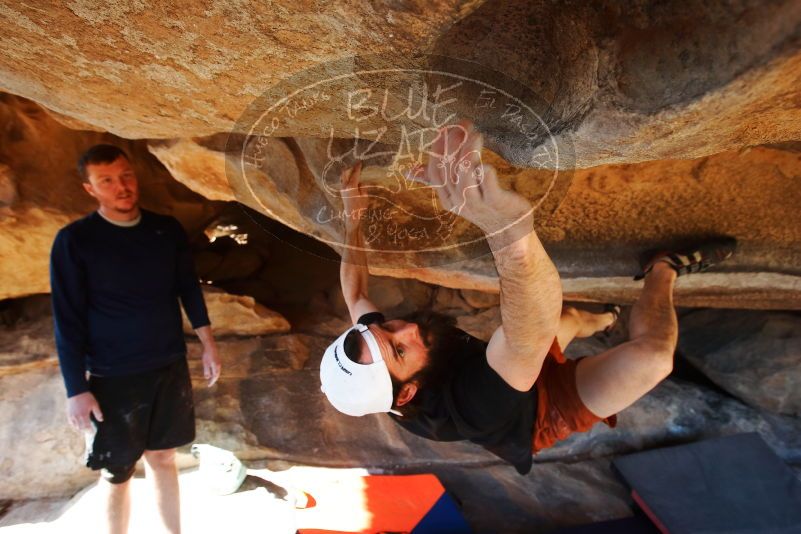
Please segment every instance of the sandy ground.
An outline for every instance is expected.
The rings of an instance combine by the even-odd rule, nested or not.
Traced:
[[[275,494],[278,487],[265,483],[260,484],[252,480],[264,480],[251,475],[239,492],[224,496],[213,495],[207,491],[197,469],[180,473],[182,517],[182,528],[184,533],[220,533],[233,532],[245,534],[255,532],[295,533],[295,504]],[[102,532],[100,517],[100,488],[94,484],[67,500],[40,500],[16,504],[0,521],[1,534],[34,533],[87,533]],[[148,534],[161,531],[152,488],[145,478],[134,478],[131,485],[132,509],[129,534]]]

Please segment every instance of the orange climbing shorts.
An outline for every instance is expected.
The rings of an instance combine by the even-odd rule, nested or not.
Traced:
[[[610,427],[615,427],[617,422],[616,414],[603,419],[590,412],[578,395],[576,383],[576,367],[579,360],[567,360],[555,338],[536,381],[538,400],[536,421],[533,432],[532,449],[534,453],[551,446],[575,432],[583,432],[589,430],[595,423],[602,421]]]

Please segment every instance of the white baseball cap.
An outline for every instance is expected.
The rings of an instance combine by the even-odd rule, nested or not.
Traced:
[[[378,344],[372,332],[365,325],[357,324],[340,335],[326,350],[320,365],[321,389],[331,403],[338,411],[351,416],[361,416],[374,413],[392,412],[393,397],[392,384],[388,369],[384,361]],[[373,360],[372,364],[362,364],[351,360],[345,353],[345,339],[354,329],[358,331],[366,342]]]

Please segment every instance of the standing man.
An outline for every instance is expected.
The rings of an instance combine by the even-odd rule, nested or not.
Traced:
[[[168,533],[180,532],[179,490],[174,448],[194,441],[195,429],[191,382],[188,371],[179,298],[203,346],[202,363],[209,388],[218,380],[221,367],[200,286],[195,272],[186,234],[177,219],[138,208],[138,181],[125,152],[112,145],[96,145],[83,154],[77,165],[86,192],[98,201],[98,210],[60,229],[53,244],[50,269],[56,344],[68,398],[67,409],[70,425],[84,431],[96,430],[93,440],[87,443],[86,466],[102,472],[100,484],[105,494],[108,533],[127,533],[130,510],[129,482],[139,458],[144,454],[147,477],[153,480],[159,515]]]
[[[532,468],[532,454],[602,421],[614,427],[617,413],[641,398],[671,372],[678,331],[672,296],[675,277],[705,269],[731,255],[736,245],[733,239],[708,240],[686,251],[654,254],[644,264],[636,279],[645,278],[643,292],[631,310],[628,341],[599,354],[577,360],[565,360],[562,351],[575,337],[585,337],[611,326],[618,313],[593,314],[563,306],[561,278],[534,230],[531,206],[525,198],[500,186],[493,167],[481,164],[482,136],[467,122],[440,130],[426,168],[415,171],[416,179],[436,189],[442,206],[474,223],[486,235],[500,280],[500,308],[502,324],[486,343],[456,328],[451,318],[424,311],[403,318],[386,320],[367,295],[368,266],[359,224],[368,203],[359,183],[360,166],[342,173],[346,244],[341,265],[341,287],[354,325],[328,347],[320,364],[321,388],[334,408],[353,417],[388,411],[397,423],[419,436],[438,441],[469,440],[486,448],[524,474]]]

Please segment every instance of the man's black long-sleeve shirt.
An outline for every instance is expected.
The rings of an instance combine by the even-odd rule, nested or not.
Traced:
[[[210,324],[200,285],[195,272],[186,234],[178,221],[172,217],[141,210],[142,217],[138,224],[126,228],[107,222],[97,211],[64,227],[58,232],[52,248],[50,269],[56,345],[68,396],[73,396],[88,390],[85,371],[102,376],[122,376],[159,368],[186,355],[179,298],[194,329]]]

